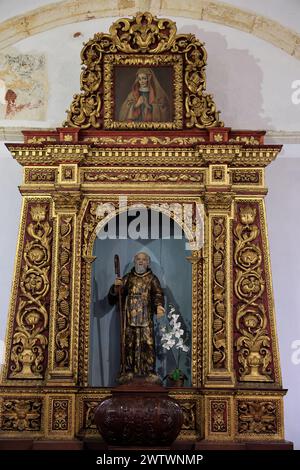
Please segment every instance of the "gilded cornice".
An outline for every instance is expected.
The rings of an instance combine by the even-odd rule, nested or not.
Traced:
[[[88,144],[71,144],[67,145],[59,144],[49,146],[45,145],[38,146],[31,144],[6,144],[12,155],[22,166],[48,165],[53,166],[64,163],[76,163],[80,166],[154,166],[187,166],[206,167],[211,164],[221,163],[226,164],[230,167],[266,167],[275,159],[282,146],[257,145],[253,147],[236,144],[204,144],[189,148],[174,147],[166,148],[148,148],[144,147],[130,148],[98,148]]]

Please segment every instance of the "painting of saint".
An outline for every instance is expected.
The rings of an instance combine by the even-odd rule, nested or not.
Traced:
[[[127,92],[123,91],[123,96],[116,96],[117,106],[117,120],[127,122],[167,122],[172,120],[172,71],[171,67],[157,67],[156,73],[153,68],[141,67],[127,73],[129,79],[133,72],[135,72],[128,90],[128,79],[127,81]],[[122,87],[116,86],[116,90],[122,91]],[[126,76],[126,70],[123,70],[123,77]],[[131,69],[124,66],[123,69]],[[169,90],[168,94],[166,90]]]

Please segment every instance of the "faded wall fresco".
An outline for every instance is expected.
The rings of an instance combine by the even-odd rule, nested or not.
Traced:
[[[47,102],[47,81],[46,60],[45,55],[38,54],[34,55],[28,54],[21,54],[9,52],[2,52],[0,55],[0,119],[15,120],[45,120],[46,116]]]

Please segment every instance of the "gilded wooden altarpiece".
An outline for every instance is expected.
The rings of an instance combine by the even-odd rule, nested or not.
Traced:
[[[221,123],[212,95],[206,94],[206,52],[202,43],[192,35],[177,34],[175,23],[167,19],[159,19],[148,13],[138,13],[134,18],[117,20],[111,27],[109,34],[96,34],[82,49],[81,93],[74,96],[64,127],[50,131],[24,131],[24,143],[7,145],[12,155],[24,168],[24,179],[20,188],[23,202],[6,341],[6,355],[0,391],[0,435],[7,438],[52,439],[81,439],[88,436],[99,437],[92,416],[97,405],[110,394],[110,389],[90,387],[88,379],[90,327],[91,275],[94,242],[101,218],[97,212],[97,204],[108,202],[117,208],[119,194],[128,194],[128,204],[179,203],[201,204],[204,208],[204,243],[202,248],[194,250],[189,260],[192,266],[192,316],[191,387],[169,390],[184,410],[184,422],[180,438],[237,441],[278,441],[283,439],[283,397],[276,332],[264,199],[267,192],[264,181],[264,168],[276,158],[281,146],[264,144],[264,132],[231,130]],[[170,67],[173,104],[169,120],[119,121],[115,114],[114,69],[116,65],[126,67]],[[183,227],[187,238],[194,236]]]

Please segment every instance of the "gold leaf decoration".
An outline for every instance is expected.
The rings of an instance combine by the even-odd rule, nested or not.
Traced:
[[[205,69],[207,61],[207,54],[203,44],[192,34],[183,34],[177,35],[177,28],[175,22],[164,18],[160,19],[148,12],[138,13],[134,18],[122,18],[113,23],[109,30],[110,34],[98,33],[84,45],[81,54],[83,68],[80,79],[81,93],[74,95],[64,126],[68,127],[93,128],[120,128],[129,129],[133,128],[156,129],[205,128],[223,126],[223,122],[219,120],[219,113],[216,108],[212,95],[204,93],[206,88],[206,82]],[[174,61],[174,86],[175,94],[173,107],[174,111],[174,122],[146,122],[136,123],[129,121],[119,123],[113,119],[114,95],[113,88],[113,66],[114,62],[122,64],[153,67],[162,64],[170,64]],[[184,100],[184,116],[183,111],[182,100]]]
[[[263,301],[263,296],[265,289],[265,282],[262,269],[262,253],[258,239],[260,232],[256,223],[257,210],[254,205],[239,205],[239,220],[234,231],[235,237],[235,248],[234,252],[235,272],[234,291],[239,302],[236,308],[236,318],[235,320],[236,328],[239,334],[235,342],[236,349],[238,352],[238,361],[240,365],[239,372],[239,381],[245,381],[268,382],[273,381],[272,376],[273,371],[270,366],[272,361],[271,346],[271,339],[267,327],[268,321],[265,307]]]

